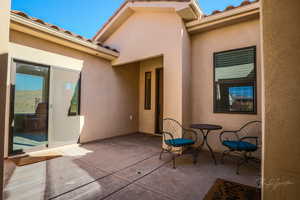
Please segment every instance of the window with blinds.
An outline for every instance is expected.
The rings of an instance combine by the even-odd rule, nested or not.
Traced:
[[[222,52],[214,53],[214,113],[245,113],[256,114],[256,47],[248,47],[246,48],[233,50]]]

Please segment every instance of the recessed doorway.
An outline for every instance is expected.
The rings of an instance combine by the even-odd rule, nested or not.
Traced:
[[[155,117],[155,133],[160,135],[163,129],[163,93],[164,95],[163,88],[164,87],[163,84],[164,81],[163,76],[163,68],[157,68],[156,71],[156,100]]]

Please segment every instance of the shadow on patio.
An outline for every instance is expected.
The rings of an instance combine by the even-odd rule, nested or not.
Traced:
[[[162,138],[138,133],[104,140],[83,145],[79,147],[67,147],[59,149],[65,156],[60,158],[21,167],[16,167],[8,161],[6,161],[5,172],[6,177],[5,196],[6,199],[78,199],[120,199],[125,200],[144,199],[142,200],[154,199],[158,200],[163,199],[202,199],[213,184],[216,179],[220,178],[245,184],[255,186],[259,171],[253,168],[245,166],[241,172],[241,175],[236,175],[235,170],[235,163],[229,160],[223,165],[214,165],[208,153],[204,151],[199,154],[198,163],[194,165],[189,155],[177,158],[177,169],[172,169],[171,158],[168,154],[164,154],[162,161],[158,159]]]

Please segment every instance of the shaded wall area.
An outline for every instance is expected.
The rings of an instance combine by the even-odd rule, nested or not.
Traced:
[[[163,68],[163,57],[158,57],[156,58],[150,59],[143,61],[140,62],[140,77],[139,89],[140,93],[139,94],[139,130],[140,132],[149,133],[155,133],[155,121],[156,99],[156,69],[159,68]],[[144,106],[145,100],[145,73],[147,72],[151,72],[151,108],[147,110],[146,110]]]
[[[69,48],[27,35],[23,33],[15,31],[11,31],[10,41],[13,43],[16,49],[26,46],[35,49],[38,53],[43,50],[43,54],[38,54],[41,58],[35,58],[38,60],[49,61],[48,65],[55,64],[55,66],[70,68],[74,67],[82,71],[81,90],[81,114],[83,123],[81,129],[81,142],[86,142],[139,131],[138,130],[138,103],[139,67],[133,63],[124,68],[111,66],[110,62],[101,58],[83,53]],[[134,116],[131,121],[130,115]],[[33,58],[32,55],[28,56]],[[56,58],[55,60],[51,59]]]
[[[261,109],[262,105],[261,98],[261,78],[260,74],[261,70],[261,53],[260,36],[259,32],[260,30],[259,19],[232,25],[201,33],[192,36],[192,62],[191,85],[191,91],[192,123],[208,123],[222,125],[225,130],[235,130],[239,128],[248,121],[257,120],[261,120]],[[257,50],[257,114],[222,114],[213,112],[213,85],[214,81],[213,68],[213,53],[223,51],[240,48],[248,47],[250,46],[256,46]],[[217,131],[209,135],[209,142],[215,151],[221,151],[223,148],[219,140],[219,132]]]
[[[262,24],[263,28],[262,32],[263,42],[264,65],[263,67],[265,95],[264,124],[264,146],[263,179],[263,199],[282,200],[288,199],[289,200],[299,199],[300,193],[300,139],[299,135],[300,123],[300,91],[299,87],[300,83],[300,69],[299,65],[300,61],[300,23],[299,16],[300,2],[297,0],[284,1],[278,0],[262,0]]]
[[[0,161],[0,200],[4,199],[3,198],[3,168],[4,146],[4,134],[8,127],[7,126],[8,115],[6,114],[8,94],[7,96],[8,89],[7,80],[7,74],[9,63],[8,55],[9,49],[8,51],[9,35],[9,28],[10,6],[10,0],[1,0],[0,3],[0,11],[1,9],[0,16],[0,52],[0,107]]]

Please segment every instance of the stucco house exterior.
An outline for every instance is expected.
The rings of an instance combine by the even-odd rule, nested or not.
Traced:
[[[55,147],[79,142],[84,143],[96,140],[137,132],[157,134],[161,126],[161,119],[167,117],[173,118],[187,126],[194,122],[220,124],[226,129],[234,129],[251,120],[261,120],[261,55],[260,32],[260,3],[256,1],[245,1],[238,7],[229,6],[223,11],[215,11],[207,16],[203,14],[197,1],[192,0],[172,1],[145,1],[131,0],[124,3],[96,35],[91,39],[87,39],[56,26],[30,16],[20,11],[11,11],[10,36],[9,48],[11,65],[10,82],[13,86],[10,110],[10,122],[12,126],[5,134],[5,157],[23,149],[22,145],[14,148],[14,137],[21,137],[16,129],[31,131],[37,127],[47,135],[42,143],[31,144],[34,148],[23,147],[27,150]],[[216,75],[218,67],[214,61],[219,55],[222,60],[222,53],[231,52],[233,57],[235,51],[241,51],[252,55],[253,61],[248,62],[251,66],[241,68],[243,72],[238,72],[232,77],[226,75]],[[227,93],[232,108],[217,109],[215,86],[215,79],[245,78],[252,73],[252,83],[239,83],[231,85],[231,94]],[[42,76],[44,81],[41,85],[42,94],[36,94],[35,98],[20,94],[21,86],[26,89],[26,84],[31,85],[30,80],[20,76]],[[248,99],[239,92],[232,101],[235,87],[240,87],[250,97],[250,110],[238,102],[237,98]],[[49,108],[44,117],[44,123],[35,121],[33,115],[37,115],[38,109],[44,102]],[[217,135],[211,137],[211,143],[215,151],[222,151]],[[225,66],[227,62],[241,62],[226,56]],[[21,103],[31,98],[28,108]],[[31,110],[30,116],[25,113]],[[233,101],[238,105],[235,109]]]
[[[222,125],[224,129],[234,129],[251,120],[262,120],[262,199],[298,199],[300,179],[299,156],[300,81],[299,54],[300,45],[299,34],[299,14],[300,2],[296,0],[285,1],[277,0],[244,1],[239,7],[228,6],[224,11],[215,11],[207,16],[203,14],[196,0],[127,0],[95,36],[90,40],[18,11],[10,11],[10,0],[1,0],[0,5],[0,101],[0,137],[0,156],[6,158],[11,155],[77,143],[84,143],[136,132],[135,136],[141,132],[159,135],[162,117],[172,117],[187,126],[192,123],[212,123]],[[215,152],[222,150],[217,134],[210,134],[210,142]],[[4,172],[2,159],[0,163],[0,193],[3,193]],[[207,173],[209,177],[216,171],[212,164],[207,167],[200,175]],[[155,182],[157,187],[165,180]],[[62,173],[69,171],[63,167]],[[98,159],[91,158],[90,162]]]

